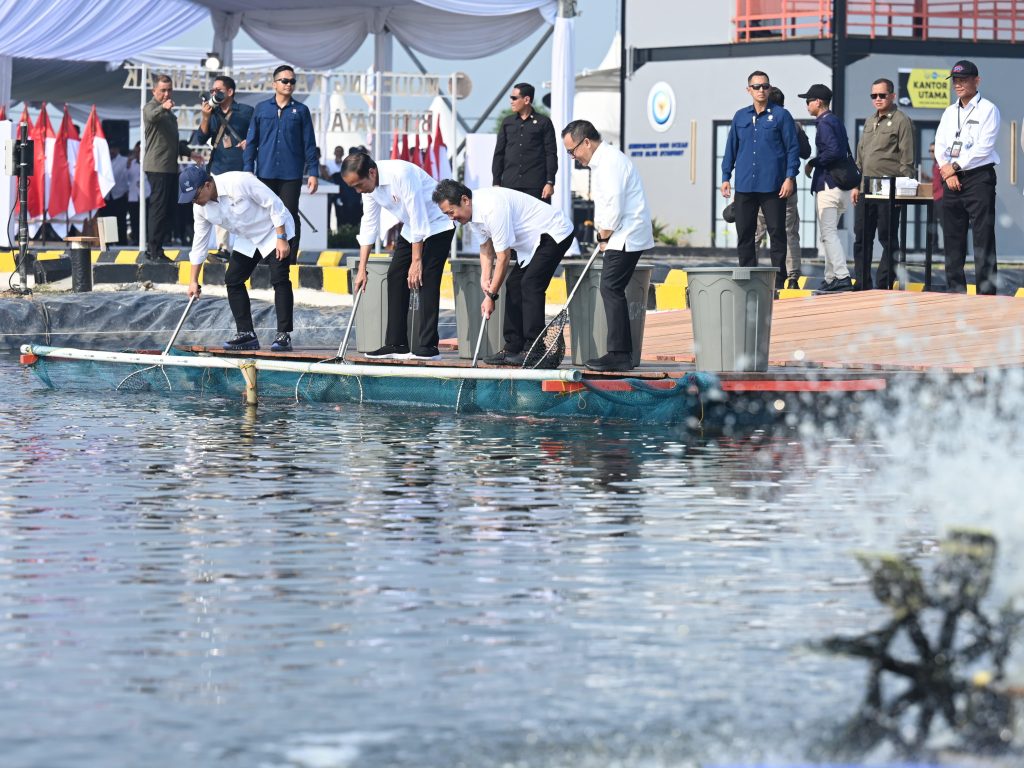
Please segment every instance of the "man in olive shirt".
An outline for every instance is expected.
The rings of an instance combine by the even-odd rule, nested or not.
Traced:
[[[144,167],[151,189],[148,203],[146,261],[158,263],[167,263],[173,261],[165,256],[163,249],[177,211],[178,161],[178,134],[177,119],[173,111],[172,82],[168,75],[155,75],[152,98],[143,108],[143,114],[146,144],[145,148]]]
[[[914,135],[912,120],[896,108],[893,82],[881,77],[871,85],[871,99],[876,111],[865,122],[863,133],[858,145],[856,159],[864,177],[913,177],[917,174],[914,165]],[[890,221],[889,205],[882,202],[870,202],[863,199],[864,190],[854,189],[851,196],[855,209],[855,242],[854,247],[856,290],[869,290],[873,287],[871,273],[876,228],[883,250],[875,281],[878,288],[891,289],[894,279],[893,256],[889,247],[890,232],[898,232],[902,207],[896,207],[895,221]],[[866,180],[862,186],[866,189]]]

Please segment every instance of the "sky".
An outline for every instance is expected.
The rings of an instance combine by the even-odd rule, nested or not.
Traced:
[[[473,84],[470,96],[459,103],[459,113],[473,124],[547,30],[545,25],[519,45],[486,58],[467,60],[441,60],[416,53],[430,74],[445,74],[458,71],[468,74]],[[603,58],[618,28],[621,12],[621,0],[578,0],[576,26],[576,59],[577,71],[596,68]],[[541,85],[551,80],[551,43],[549,39],[518,80],[535,84],[539,100],[549,90]],[[168,45],[193,47],[206,51],[210,49],[213,38],[212,24],[206,22],[170,41]],[[351,60],[338,68],[347,71],[363,71],[372,64],[373,42],[370,37]],[[417,68],[397,41],[394,47],[394,70],[400,72],[418,72]],[[256,49],[260,47],[242,30],[235,41],[235,50]],[[492,114],[492,118],[508,105],[508,94],[503,92],[501,101]],[[489,119],[481,130],[488,130],[493,122]]]

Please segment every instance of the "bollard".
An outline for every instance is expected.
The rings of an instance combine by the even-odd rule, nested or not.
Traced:
[[[69,253],[71,265],[72,292],[89,292],[93,290],[93,277],[91,253],[91,249],[88,243],[72,241]]]

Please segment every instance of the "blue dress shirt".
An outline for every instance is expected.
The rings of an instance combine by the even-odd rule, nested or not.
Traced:
[[[846,157],[850,152],[847,132],[841,120],[832,111],[825,111],[816,118],[816,134],[815,138],[816,154],[808,163],[814,168],[811,189],[815,193],[827,188],[834,188],[838,186],[828,169]]]
[[[735,181],[732,185],[737,193],[761,193],[778,192],[787,178],[795,178],[800,165],[798,136],[793,118],[785,108],[772,104],[758,115],[753,105],[737,110],[731,125],[722,162],[722,181],[730,181],[734,170],[736,175]]]
[[[305,176],[319,176],[314,130],[309,109],[300,102],[292,100],[283,108],[278,107],[274,96],[256,105],[248,131],[244,153],[244,171],[251,172],[261,179],[299,179]]]
[[[222,135],[218,146],[213,147],[208,172],[214,174],[243,170],[243,150],[237,146],[247,136],[254,112],[253,107],[235,101],[232,106],[230,119],[226,122],[231,130],[220,131],[224,116],[220,107],[215,107],[210,117],[208,131],[204,133],[199,127],[193,134],[193,144],[205,144]]]

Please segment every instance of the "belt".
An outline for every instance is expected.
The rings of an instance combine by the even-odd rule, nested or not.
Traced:
[[[959,175],[964,178],[974,175],[980,172],[985,171],[994,167],[996,163],[989,163],[978,167],[966,170],[962,170]]]

